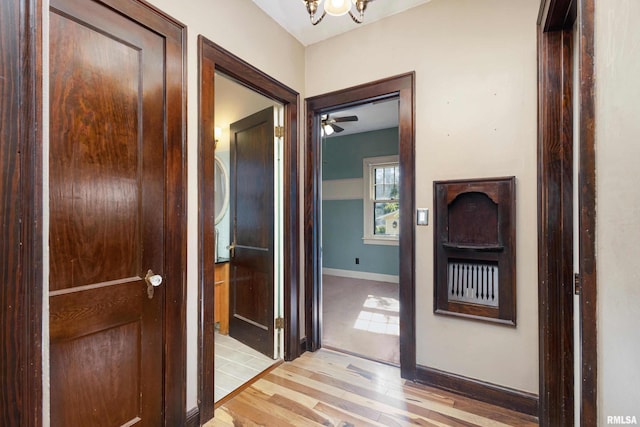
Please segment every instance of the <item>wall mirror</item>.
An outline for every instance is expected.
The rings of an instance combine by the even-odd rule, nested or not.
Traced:
[[[214,195],[215,217],[215,224],[217,225],[223,218],[228,208],[229,200],[229,182],[227,169],[221,159],[217,155],[215,158],[214,185]]]

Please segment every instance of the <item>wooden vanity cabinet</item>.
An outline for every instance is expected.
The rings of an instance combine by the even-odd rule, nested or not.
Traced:
[[[216,263],[214,273],[214,284],[215,288],[214,293],[214,322],[219,325],[219,334],[228,335],[229,329],[229,262],[222,262],[220,263]]]

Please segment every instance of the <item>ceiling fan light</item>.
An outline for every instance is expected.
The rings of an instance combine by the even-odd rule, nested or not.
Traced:
[[[328,136],[332,135],[334,133],[334,129],[329,125],[324,125],[323,128],[325,135]]]
[[[334,16],[341,16],[346,14],[350,11],[351,7],[351,0],[325,0],[324,8],[327,13]]]

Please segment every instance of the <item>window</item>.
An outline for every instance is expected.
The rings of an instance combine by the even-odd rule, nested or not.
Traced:
[[[392,245],[397,245],[400,231],[399,200],[400,169],[397,156],[367,158],[363,159],[364,202],[364,235],[363,239],[365,244]]]

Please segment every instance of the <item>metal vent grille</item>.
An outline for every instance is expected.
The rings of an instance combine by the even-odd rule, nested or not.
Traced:
[[[448,264],[448,300],[453,301],[470,303],[496,307],[499,305],[499,271],[497,263],[481,263],[450,261]]]

